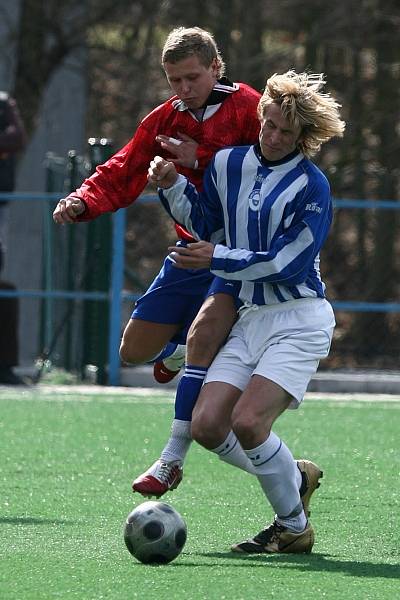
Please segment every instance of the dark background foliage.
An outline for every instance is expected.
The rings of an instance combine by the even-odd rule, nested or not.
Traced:
[[[213,31],[227,64],[227,74],[231,79],[245,81],[261,91],[267,75],[292,68],[326,73],[329,89],[341,102],[347,126],[345,138],[326,144],[317,161],[330,178],[334,197],[382,200],[399,200],[400,169],[398,160],[400,136],[400,5],[393,0],[340,0],[332,4],[317,0],[254,0],[246,3],[240,0],[206,0],[191,3],[181,0],[118,0],[22,0],[21,5],[15,93],[30,134],[34,130],[43,91],[58,66],[67,63],[70,53],[80,47],[87,52],[89,103],[86,135],[112,138],[117,150],[131,137],[140,118],[169,95],[168,86],[160,65],[161,48],[169,29],[179,25],[197,25]],[[332,299],[380,302],[398,301],[400,257],[399,211],[338,210],[331,235],[323,255],[323,273]],[[399,350],[400,319],[396,313],[348,313],[339,313],[332,364],[380,364],[383,355],[386,365],[397,365]],[[126,246],[128,264],[146,285],[158,270],[167,246],[174,238],[171,226],[158,206],[143,205],[130,207]],[[127,287],[140,289],[140,284],[127,280]]]

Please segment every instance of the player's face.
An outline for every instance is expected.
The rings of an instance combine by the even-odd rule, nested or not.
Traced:
[[[205,67],[200,61],[198,57],[194,55],[175,63],[164,63],[164,69],[169,83],[173,92],[182,100],[183,100],[189,109],[197,109],[202,107],[205,103],[215,84],[218,74],[218,65],[215,59],[209,67]]]
[[[282,114],[280,106],[274,102],[265,107],[262,118],[260,119],[261,127],[259,139],[262,153],[267,160],[275,161],[280,160],[293,151],[294,151],[300,139],[301,128],[291,126],[286,118]]]

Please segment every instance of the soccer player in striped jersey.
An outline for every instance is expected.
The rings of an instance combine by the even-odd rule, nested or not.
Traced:
[[[340,118],[339,105],[332,96],[321,91],[325,83],[323,76],[290,71],[269,78],[258,108],[261,127],[259,143],[254,146],[228,148],[218,152],[206,172],[203,193],[199,193],[185,177],[177,175],[173,164],[158,157],[151,162],[148,179],[159,183],[161,200],[170,214],[200,240],[184,248],[172,247],[170,255],[178,268],[209,268],[214,275],[240,283],[239,296],[243,304],[226,344],[220,350],[209,369],[193,414],[192,433],[195,440],[227,462],[256,475],[263,491],[275,514],[274,521],[253,538],[234,545],[232,550],[244,553],[310,552],[314,543],[314,531],[308,519],[310,498],[323,472],[310,461],[295,461],[288,447],[272,430],[275,420],[288,408],[296,408],[300,405],[312,375],[316,372],[320,360],[328,355],[335,322],[333,311],[325,296],[325,286],[320,276],[319,255],[332,221],[332,207],[329,184],[323,173],[310,159],[331,137],[343,135],[345,124]]]

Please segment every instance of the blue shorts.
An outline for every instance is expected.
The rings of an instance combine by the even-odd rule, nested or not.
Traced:
[[[219,293],[224,293],[230,295],[234,298],[237,310],[242,306],[242,302],[238,296],[240,291],[241,283],[238,281],[233,281],[220,278],[221,277],[214,276],[214,277],[207,294],[206,293],[206,297]]]
[[[229,282],[212,275],[208,269],[195,270],[189,269],[180,269],[175,267],[171,259],[167,256],[161,270],[143,296],[138,299],[131,316],[132,319],[139,319],[162,324],[179,324],[181,331],[170,340],[176,343],[185,344],[188,331],[206,297],[218,293],[227,293],[237,298],[238,288],[236,282]]]

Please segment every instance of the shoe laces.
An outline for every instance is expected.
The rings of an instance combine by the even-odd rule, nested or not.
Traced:
[[[172,465],[163,461],[159,466],[157,474],[157,478],[163,483],[167,484],[171,484],[174,480],[179,469],[178,465]]]
[[[264,546],[270,543],[279,542],[281,533],[287,528],[274,521],[271,525],[264,529],[260,532],[253,538],[255,542]]]

